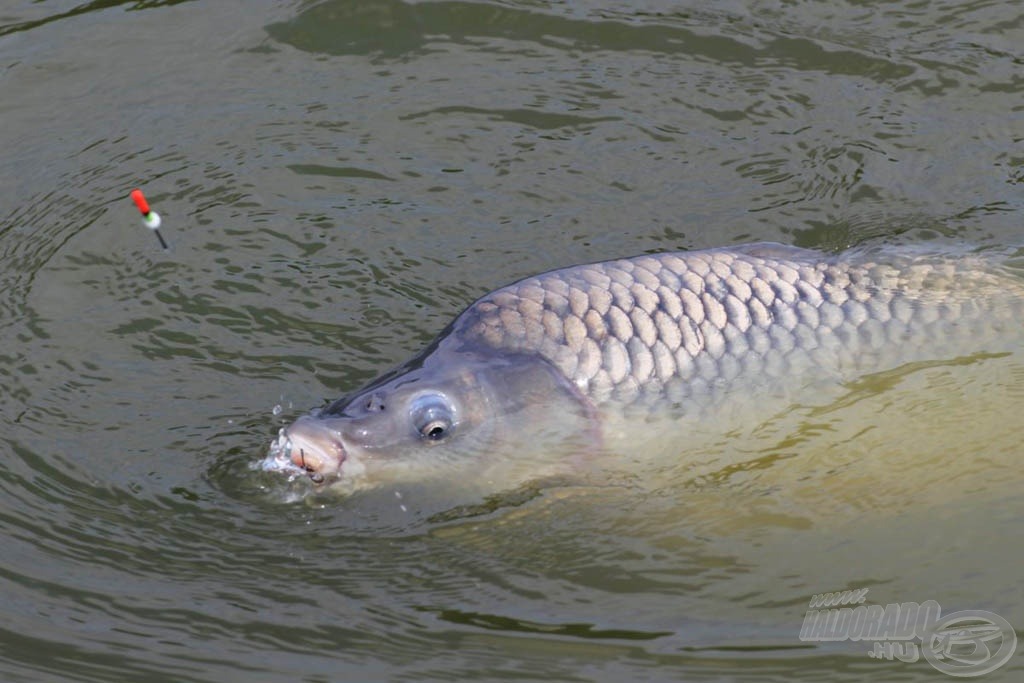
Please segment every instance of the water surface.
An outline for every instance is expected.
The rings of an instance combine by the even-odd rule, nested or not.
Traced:
[[[503,283],[550,268],[650,251],[764,240],[834,250],[869,241],[1019,246],[1024,205],[1023,13],[996,2],[794,3],[338,1],[105,2],[13,0],[0,11],[0,407],[0,519],[5,539],[0,568],[0,678],[6,681],[651,680],[936,680],[930,665],[870,660],[862,643],[808,644],[797,639],[807,601],[814,593],[866,586],[874,603],[937,600],[945,610],[986,609],[1023,625],[1019,416],[1022,364],[1015,356],[942,363],[872,378],[828,399],[813,397],[767,420],[701,436],[691,470],[673,462],[641,481],[517,490],[491,500],[420,506],[416,490],[375,492],[350,499],[287,504],[281,487],[249,468],[284,421],[368,380],[421,348],[469,301]],[[168,253],[142,228],[126,195],[139,185],[163,216]],[[1020,655],[984,680],[1018,680],[1024,668]]]

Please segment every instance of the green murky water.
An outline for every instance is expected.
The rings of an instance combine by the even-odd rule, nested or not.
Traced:
[[[283,490],[250,467],[285,420],[366,381],[417,350],[473,297],[521,276],[573,263],[672,248],[697,248],[764,239],[833,250],[868,240],[1020,245],[1024,230],[1024,9],[1008,2],[859,3],[478,2],[12,1],[0,8],[0,487],[0,679],[7,681],[665,680],[776,681],[938,680],[930,664],[872,660],[867,643],[807,643],[797,637],[812,594],[865,586],[873,603],[937,600],[945,611],[984,608],[1024,627],[1020,416],[1024,364],[1015,356],[936,364],[869,379],[837,397],[786,409],[773,419],[702,437],[691,470],[668,462],[662,475],[600,487],[542,487],[427,514],[412,491],[387,491],[319,505],[283,504]],[[163,218],[169,253],[142,227],[126,194],[141,186]],[[1019,680],[1023,652],[983,680]]]

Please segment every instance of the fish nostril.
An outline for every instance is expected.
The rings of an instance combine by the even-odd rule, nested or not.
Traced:
[[[385,410],[385,405],[382,394],[379,392],[375,392],[369,397],[364,405],[364,410],[367,412],[379,412]]]

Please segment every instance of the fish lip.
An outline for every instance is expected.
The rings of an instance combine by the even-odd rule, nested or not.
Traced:
[[[311,416],[303,416],[290,426],[282,430],[272,447],[284,469],[298,470],[309,477],[316,484],[322,484],[331,479],[340,477],[344,464],[348,458],[348,453],[338,433],[324,425],[323,421]]]

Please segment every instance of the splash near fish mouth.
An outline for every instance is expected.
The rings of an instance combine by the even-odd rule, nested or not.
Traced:
[[[289,482],[301,477],[309,477],[309,472],[293,462],[291,457],[292,445],[285,432],[283,427],[279,432],[278,438],[271,442],[266,457],[258,463],[258,468],[264,471],[284,474],[289,477]]]
[[[527,278],[489,293],[469,306],[422,352],[361,390],[301,417],[280,432],[264,462],[264,469],[305,477],[318,487],[338,483],[406,481],[432,477],[504,488],[591,462],[593,452],[637,453],[652,424],[671,432],[681,456],[695,427],[712,421],[730,401],[746,398],[763,410],[784,407],[764,397],[796,396],[808,387],[845,382],[914,362],[1019,350],[1024,306],[1024,282],[990,252],[924,253],[920,248],[855,250],[835,255],[776,244],[754,244],[727,248],[657,254],[570,267]]]
[[[285,473],[293,477],[306,476],[315,484],[323,484],[326,478],[320,470],[320,464],[324,460],[317,456],[315,451],[311,449],[309,457],[306,456],[306,450],[303,446],[294,444],[282,428],[278,438],[271,445],[267,457],[264,462],[263,469]]]

